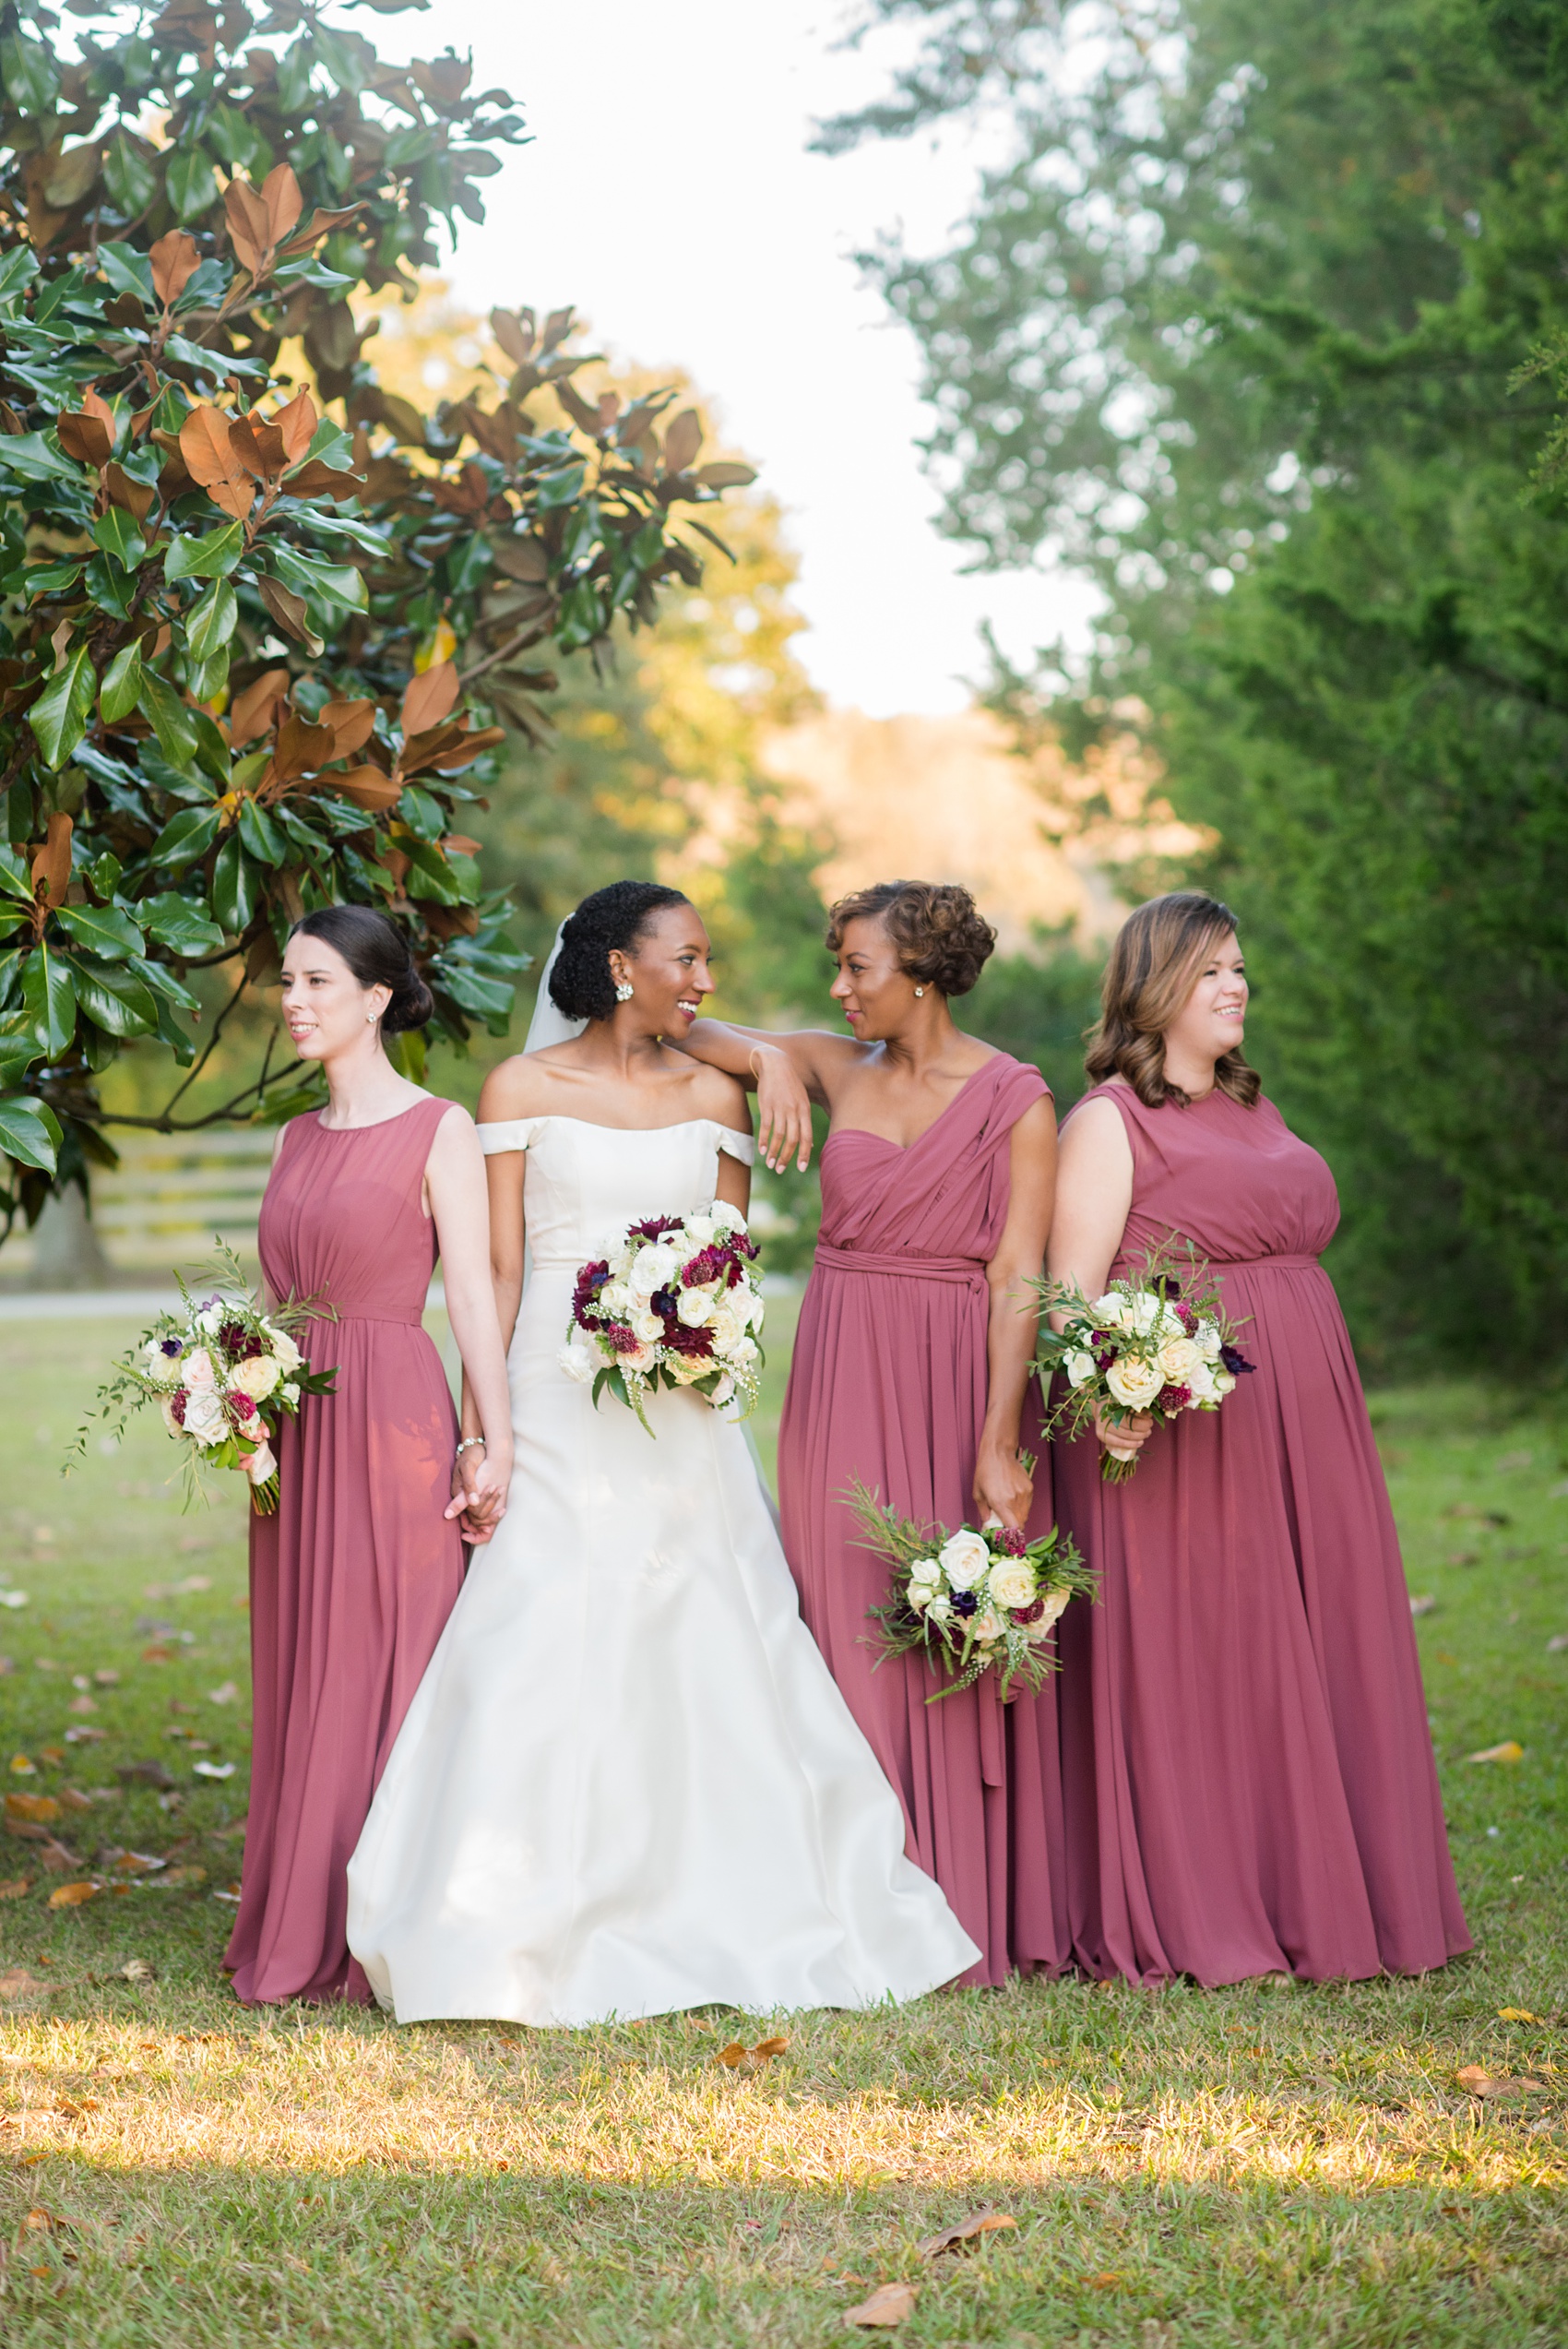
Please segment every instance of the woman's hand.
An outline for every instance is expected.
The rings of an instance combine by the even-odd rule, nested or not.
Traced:
[[[810,1094],[787,1054],[777,1046],[758,1045],[752,1050],[749,1066],[756,1080],[759,1123],[759,1145],[766,1164],[774,1172],[784,1170],[792,1155],[802,1173],[809,1164],[813,1143]]]
[[[1155,1422],[1146,1412],[1120,1420],[1110,1417],[1106,1405],[1102,1403],[1096,1407],[1093,1423],[1096,1435],[1101,1445],[1113,1453],[1127,1457],[1135,1457],[1154,1429]]]
[[[1033,1475],[1019,1456],[1016,1444],[1010,1447],[982,1437],[975,1473],[973,1493],[977,1520],[981,1525],[992,1515],[1005,1527],[1021,1529],[1028,1515],[1033,1496]]]
[[[487,1446],[470,1446],[455,1462],[452,1480],[452,1498],[445,1513],[446,1519],[459,1518],[463,1540],[475,1547],[489,1542],[505,1511],[512,1465],[509,1449],[493,1461]]]

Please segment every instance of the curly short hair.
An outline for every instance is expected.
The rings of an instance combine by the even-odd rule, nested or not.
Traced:
[[[972,990],[996,944],[996,930],[982,918],[969,891],[959,885],[899,880],[872,885],[841,899],[831,907],[826,942],[830,951],[839,951],[848,924],[861,918],[880,919],[896,948],[901,968],[919,984],[934,986],[944,998],[961,996]]]
[[[1090,1036],[1085,1067],[1094,1084],[1120,1075],[1147,1107],[1171,1101],[1186,1106],[1190,1097],[1165,1074],[1165,1031],[1188,1000],[1207,956],[1239,927],[1229,906],[1200,891],[1177,891],[1146,901],[1130,914],[1115,938],[1102,984],[1102,1014]],[[1215,1088],[1245,1107],[1255,1104],[1263,1082],[1238,1048],[1223,1055],[1215,1066]]]
[[[612,950],[630,951],[658,910],[689,902],[683,891],[655,883],[627,879],[612,883],[587,896],[563,925],[560,952],[550,973],[550,995],[557,1008],[568,1018],[594,1020],[609,1019],[616,1009],[615,989],[608,958]]]

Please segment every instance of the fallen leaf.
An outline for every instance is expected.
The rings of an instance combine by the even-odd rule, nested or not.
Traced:
[[[57,1765],[66,1758],[64,1748],[49,1746],[40,1747],[40,1758],[52,1765]]]
[[[203,1866],[181,1865],[172,1868],[156,1879],[160,1888],[189,1887],[206,1882],[208,1872]]]
[[[1523,1760],[1525,1749],[1517,1741],[1510,1739],[1492,1747],[1471,1753],[1466,1757],[1467,1762],[1515,1764]]]
[[[47,2233],[63,2231],[68,2224],[62,2218],[49,2212],[42,2207],[36,2205],[26,2212],[21,2223],[21,2232]]]
[[[48,1905],[52,1908],[74,1907],[81,1905],[94,1898],[101,1888],[89,1878],[60,1885],[51,1893]]]
[[[119,1686],[121,1682],[121,1675],[118,1670],[112,1668],[101,1668],[94,1671],[92,1677],[95,1683],[101,1687],[111,1687]]]
[[[101,1727],[84,1724],[73,1726],[65,1733],[65,1741],[68,1747],[85,1743],[104,1741],[108,1733]]]
[[[0,1900],[23,1898],[30,1888],[30,1879],[23,1877],[0,1881]]]
[[[90,1694],[84,1693],[75,1696],[67,1709],[73,1715],[85,1715],[94,1713],[98,1711],[97,1702]]]
[[[171,1788],[176,1783],[160,1759],[145,1759],[121,1768],[118,1774],[123,1781],[147,1783],[160,1788]]]
[[[1497,2010],[1498,2019],[1513,2021],[1521,2021],[1540,2024],[1545,2020],[1528,2009],[1509,2007]]]
[[[912,2315],[919,2295],[919,2286],[900,2281],[881,2285],[862,2303],[844,2314],[843,2321],[846,2326],[892,2328],[902,2324]]]
[[[80,1869],[84,1864],[81,1858],[57,1839],[50,1837],[40,1846],[39,1856],[44,1868],[50,1873],[69,1875]]]
[[[143,1650],[141,1660],[144,1663],[162,1663],[172,1660],[174,1651],[160,1642],[154,1642]]]
[[[0,1973],[0,1999],[9,2000],[26,1996],[32,1992],[44,1989],[47,1985],[22,1968],[13,1968]]]
[[[220,1687],[207,1692],[208,1701],[217,1705],[225,1705],[234,1702],[240,1694],[236,1683],[231,1679],[223,1683]]]
[[[155,1968],[148,1961],[140,1958],[132,1958],[119,1969],[120,1975],[129,1982],[135,1983],[156,1980]]]
[[[1547,1653],[1557,1653],[1568,1650],[1568,1634],[1559,1634],[1552,1637],[1547,1641]]]
[[[216,1890],[211,1897],[229,1903],[237,1904],[241,1898],[241,1885],[236,1881],[225,1888]]]
[[[689,2028],[704,2033],[712,2034],[714,2027],[710,2021],[703,2018],[689,2014],[685,2019]],[[227,1833],[232,1833],[235,1830],[230,1830]]]
[[[10,1761],[9,1768],[14,1774],[26,1776],[37,1774],[36,1766],[27,1754],[19,1753],[13,1756]]]
[[[769,2037],[757,2043],[752,2051],[754,2057],[765,2061],[768,2060],[786,2052],[790,2044],[787,2036]]]
[[[919,2247],[921,2257],[932,2259],[968,2245],[995,2231],[1016,2229],[1017,2221],[1008,2215],[987,2209],[983,2209],[968,2214],[960,2221],[921,2243]]]
[[[53,1821],[60,1816],[61,1806],[58,1800],[51,1796],[20,1793],[8,1793],[5,1798],[5,1814],[7,1819],[17,1818],[45,1823]]]
[[[719,2064],[731,2069],[738,2067],[747,2059],[751,2050],[742,2043],[735,2042],[728,2045],[719,2051],[717,2059]]]
[[[1100,2290],[1123,2289],[1126,2279],[1122,2273],[1114,2271],[1103,2271],[1091,2277],[1089,2283],[1091,2288]]]

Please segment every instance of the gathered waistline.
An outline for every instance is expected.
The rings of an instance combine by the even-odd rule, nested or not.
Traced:
[[[421,1306],[411,1310],[350,1305],[335,1307],[337,1322],[363,1321],[418,1327],[422,1325],[424,1307]]]
[[[1209,1259],[1209,1269],[1219,1276],[1231,1270],[1253,1270],[1262,1269],[1294,1270],[1322,1270],[1319,1258],[1313,1254],[1298,1253],[1294,1254],[1274,1254],[1241,1259]]]
[[[983,1287],[986,1282],[986,1268],[981,1260],[958,1257],[929,1257],[844,1249],[819,1241],[814,1259],[818,1267],[886,1278],[912,1279]]]

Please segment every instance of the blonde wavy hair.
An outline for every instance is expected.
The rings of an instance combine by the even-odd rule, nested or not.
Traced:
[[[1146,901],[1133,912],[1116,937],[1102,984],[1101,1016],[1090,1036],[1085,1065],[1092,1083],[1120,1075],[1147,1107],[1172,1101],[1185,1106],[1190,1097],[1165,1075],[1165,1032],[1188,999],[1202,966],[1216,944],[1237,932],[1237,917],[1226,904],[1199,891],[1176,891]],[[1253,1105],[1261,1091],[1261,1078],[1234,1049],[1216,1062],[1215,1087],[1245,1107]]]

